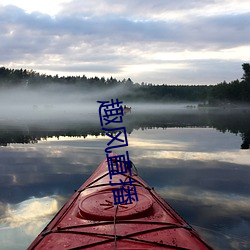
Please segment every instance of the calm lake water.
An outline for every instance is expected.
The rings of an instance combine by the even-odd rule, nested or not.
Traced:
[[[250,249],[250,152],[249,148],[250,134],[250,110],[210,110],[188,109],[183,106],[161,106],[154,108],[146,107],[142,108],[135,105],[131,114],[125,114],[123,124],[127,130],[129,147],[125,147],[129,152],[130,158],[137,167],[139,175],[151,186],[211,244],[216,249]],[[93,172],[105,156],[105,149],[109,140],[103,133],[99,120],[97,109],[86,113],[73,116],[71,112],[62,111],[62,116],[53,116],[53,110],[42,115],[22,118],[4,117],[0,121],[0,249],[25,249],[73,193]],[[35,112],[44,112],[39,109]]]

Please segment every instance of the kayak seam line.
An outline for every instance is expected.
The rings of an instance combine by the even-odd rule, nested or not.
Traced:
[[[161,230],[176,229],[183,229],[189,231],[188,229],[183,226],[173,225],[175,224],[167,226],[162,227],[158,227],[151,229],[144,230],[142,231],[134,232],[134,233],[122,236],[117,236],[120,238],[124,238],[132,236],[139,234],[143,234],[148,233],[155,231]],[[47,231],[45,235],[51,234],[54,233],[59,233],[80,234],[95,235],[106,236],[110,236],[114,237],[114,235],[108,234],[95,233],[89,232],[85,232],[75,231],[65,230],[60,228],[60,229],[53,230]]]
[[[109,174],[110,173],[106,173],[96,179],[94,180],[85,187],[85,188],[78,190],[78,192],[84,191],[87,187],[88,188],[93,184],[103,178]]]
[[[121,235],[117,235],[117,240],[129,239],[127,240],[129,240],[142,242],[150,244],[173,248],[174,249],[180,249],[187,250],[187,248],[184,248],[156,242],[142,240],[140,239],[132,238],[135,236],[147,233],[149,233],[160,230],[169,229],[187,229],[180,226],[174,226],[170,227],[160,227],[152,229],[150,229],[122,236]],[[52,233],[62,233],[77,234],[90,235],[97,236],[101,236],[112,237],[112,239],[106,239],[106,240],[93,243],[84,246],[80,246],[75,248],[71,248],[71,250],[75,250],[93,246],[107,243],[111,242],[115,239],[114,235],[106,234],[101,234],[88,232],[68,231],[55,231]]]
[[[153,221],[138,221],[122,220],[118,220],[117,219],[116,224],[149,224],[158,225],[179,226],[179,225],[172,223],[163,222]],[[66,227],[59,227],[56,229],[60,230],[64,230],[76,228],[88,227],[91,226],[100,226],[109,224],[113,224],[113,222],[111,221],[105,221],[103,222],[94,223],[83,225],[72,226]]]

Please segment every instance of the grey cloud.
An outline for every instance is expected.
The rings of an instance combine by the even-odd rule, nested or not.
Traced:
[[[250,29],[248,24],[250,21],[250,13],[244,13],[246,14],[232,15],[225,15],[208,17],[200,18],[196,18],[192,21],[191,25],[183,26],[189,42],[198,43],[202,43],[209,46],[220,48],[232,47],[245,45],[249,45],[250,35]]]
[[[89,16],[87,17],[96,16],[102,16],[108,13],[117,16],[123,16],[144,17],[149,17],[155,14],[160,15],[158,14],[166,13],[170,11],[182,10],[195,9],[208,4],[218,3],[218,1],[212,1],[206,0],[202,1],[194,0],[188,0],[190,1],[182,0],[175,1],[167,0],[153,0],[155,1],[147,0],[143,1],[139,0],[130,0],[117,2],[116,0],[105,0],[101,2],[97,0],[90,0],[82,1],[78,0],[74,0],[65,4],[65,9],[61,12],[65,15],[72,15]]]
[[[1,30],[6,32],[11,29],[16,30],[17,34],[25,34],[24,40],[29,46],[39,43],[42,45],[51,45],[53,37],[66,35],[66,37],[70,42],[68,43],[74,43],[75,38],[73,40],[71,36],[75,36],[79,39],[90,43],[101,42],[106,40],[110,45],[122,43],[145,42],[150,42],[161,41],[167,43],[175,43],[182,47],[186,47],[191,48],[196,46],[201,47],[225,47],[233,47],[247,44],[250,39],[250,35],[248,23],[250,22],[250,13],[238,15],[232,15],[212,17],[197,17],[191,20],[187,23],[182,22],[150,21],[136,21],[129,18],[115,17],[102,17],[88,18],[59,16],[54,19],[47,15],[43,15],[39,13],[35,13],[27,14],[23,12],[18,8],[7,6],[1,11],[3,14],[2,19],[6,20],[1,25]],[[20,44],[20,37],[16,45]]]
[[[187,64],[186,68],[181,67],[173,69],[169,69],[155,70],[144,72],[143,77],[147,80],[140,79],[141,81],[145,81],[157,84],[201,84],[215,84],[220,82],[225,81],[229,82],[235,79],[240,79],[242,75],[241,65],[244,61],[234,61],[222,60],[209,59],[205,60],[185,60],[186,65]],[[170,61],[168,62],[173,63],[176,65],[183,63],[183,61]],[[131,76],[133,80],[135,78]]]
[[[146,15],[151,12],[156,14],[158,10],[166,11],[177,8],[196,8],[202,4],[195,1],[181,1],[177,3],[161,1],[147,1],[140,6],[140,1],[129,1],[126,5],[110,0],[102,3],[96,10],[104,10],[109,5],[108,11],[101,12],[95,16],[91,16],[88,12],[96,2],[86,2],[89,4],[81,15],[69,15],[71,12],[70,5],[64,5],[68,12],[61,12],[55,17],[36,12],[29,14],[23,10],[14,6],[0,6],[0,64],[22,61],[35,62],[36,69],[45,69],[77,72],[78,71],[114,73],[122,73],[124,65],[137,65],[151,63],[163,63],[156,60],[143,57],[144,52],[173,52],[186,50],[195,51],[203,49],[208,51],[235,47],[249,44],[250,36],[249,24],[250,20],[250,13],[234,15],[196,16],[187,21],[175,20],[176,21],[149,19],[136,19],[133,13],[140,13],[139,8]],[[184,82],[194,81],[199,82],[202,78],[199,72],[207,72],[211,81],[215,83],[226,77],[233,79],[241,76],[232,77],[237,74],[231,70],[225,75],[226,71],[209,67],[210,59],[202,61],[185,61],[191,68],[171,70],[158,70],[158,72],[145,72],[142,79],[137,78],[137,81],[150,81],[155,82],[152,77],[160,79],[175,79],[177,74]],[[82,1],[74,1],[70,4],[81,12]],[[222,61],[226,69],[231,69],[232,62]],[[59,56],[58,62],[50,59],[54,56]],[[140,77],[134,74],[126,77]],[[242,64],[237,61],[232,64]],[[211,80],[211,70],[214,74]],[[114,4],[114,11],[110,8]],[[204,5],[211,1],[205,1]],[[197,71],[192,71],[195,67]]]
[[[114,72],[118,72],[120,71],[120,67],[112,64],[111,65],[97,64],[80,65],[76,63],[77,64],[63,66],[57,65],[51,65],[50,69],[55,71],[68,72],[92,72],[101,73],[99,72],[105,73]],[[41,66],[38,68],[43,69],[48,69],[44,66]]]

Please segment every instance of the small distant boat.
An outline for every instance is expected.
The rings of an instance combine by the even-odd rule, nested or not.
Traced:
[[[130,113],[132,108],[130,107],[126,107],[126,105],[124,105],[123,110],[124,113]]]
[[[112,176],[112,183],[117,183],[121,186],[128,182],[128,178],[132,179],[132,186],[136,188],[138,200],[128,204],[123,204],[115,205],[113,194],[112,190],[117,189],[117,186],[111,186],[107,158],[99,166],[89,179],[84,183],[38,236],[27,250],[36,249],[103,249],[103,250],[116,249],[128,250],[135,249],[148,250],[165,249],[183,249],[199,250],[212,249],[190,225],[174,211],[172,207],[165,202],[157,193],[134,172],[130,165],[122,163],[119,166],[131,171],[131,174],[117,174]],[[108,156],[117,156],[114,152]]]

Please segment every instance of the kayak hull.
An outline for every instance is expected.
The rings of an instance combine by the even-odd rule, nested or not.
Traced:
[[[132,170],[131,175],[127,174],[119,174],[112,176],[112,183],[122,183],[126,182],[130,179],[134,182],[129,185],[136,188],[137,199],[131,203],[115,205],[113,190],[118,188],[118,186],[111,186],[107,160],[106,158],[99,166],[89,179],[81,186],[33,242],[28,249],[115,249],[151,249],[190,249],[194,250],[203,249],[212,249],[189,224],[174,211],[172,207],[168,204]],[[112,153],[111,156],[116,154]]]

